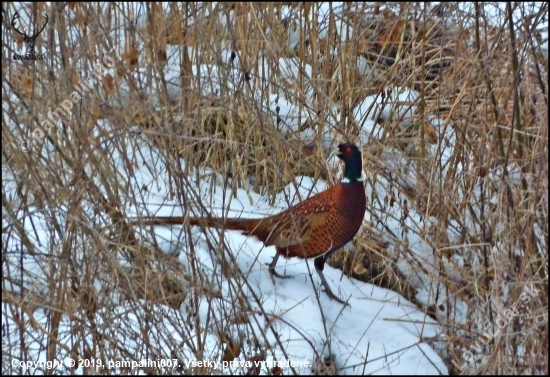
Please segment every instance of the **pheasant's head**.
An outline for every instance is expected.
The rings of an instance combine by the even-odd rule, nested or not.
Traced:
[[[352,143],[347,143],[343,144],[339,144],[338,149],[334,152],[339,158],[343,160],[345,165],[343,183],[354,183],[362,180],[362,159],[360,151],[356,145]]]

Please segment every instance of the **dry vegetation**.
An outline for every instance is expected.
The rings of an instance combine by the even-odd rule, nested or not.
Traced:
[[[273,196],[300,174],[332,181],[336,172],[326,167],[322,136],[358,142],[360,126],[350,114],[365,97],[402,85],[419,91],[416,115],[409,129],[400,129],[398,118],[384,121],[385,136],[362,145],[370,184],[386,178],[393,200],[384,202],[374,194],[370,199],[372,208],[408,208],[422,215],[422,223],[414,230],[404,225],[400,234],[384,234],[384,217],[369,224],[378,237],[393,239],[389,248],[375,247],[367,231],[354,241],[359,253],[339,252],[330,262],[354,277],[398,291],[440,322],[447,336],[446,348],[439,350],[453,373],[459,373],[466,354],[488,328],[500,335],[480,346],[466,370],[480,374],[548,374],[548,52],[540,49],[541,30],[548,21],[547,3],[534,10],[527,4],[516,3],[500,10],[488,3],[460,7],[453,3],[427,9],[414,4],[344,6],[319,25],[316,4],[287,3],[291,16],[283,17],[280,4],[174,4],[142,3],[139,14],[126,4],[66,3],[38,4],[22,9],[39,25],[43,11],[49,15],[49,24],[36,42],[36,51],[48,53],[45,61],[16,61],[11,57],[24,49],[24,41],[11,30],[11,16],[21,4],[3,3],[2,179],[2,323],[8,315],[20,326],[17,333],[3,334],[3,373],[18,373],[9,363],[10,358],[24,359],[29,350],[25,332],[41,333],[47,359],[54,359],[63,344],[72,344],[68,354],[109,359],[129,352],[116,342],[117,331],[142,342],[141,349],[156,357],[160,341],[170,344],[171,338],[160,330],[159,313],[173,309],[174,327],[179,321],[196,322],[198,296],[216,296],[215,282],[205,282],[199,267],[183,265],[154,246],[142,245],[127,222],[127,208],[142,208],[143,192],[131,186],[134,162],[128,158],[115,168],[113,153],[124,156],[129,144],[138,149],[150,144],[167,158],[163,171],[151,170],[152,176],[166,176],[170,183],[169,198],[177,198],[186,211],[210,212],[195,186],[200,177],[190,166],[207,166],[224,183]],[[103,74],[94,87],[27,152],[20,151],[22,137],[30,138],[49,113],[70,97],[76,83],[89,76],[114,46],[119,53],[114,69]],[[270,93],[285,93],[291,102],[311,116],[300,120],[301,130],[312,129],[317,138],[306,145],[296,132],[283,132],[283,121],[274,121],[261,100]],[[442,167],[426,146],[444,143],[429,119],[437,117],[456,132],[457,142],[448,166]],[[266,77],[256,73],[268,66],[276,73],[278,59],[289,57],[312,67],[312,79],[281,80],[277,74]],[[405,259],[414,271],[425,272],[433,282],[430,302],[417,298],[413,277],[398,268]],[[441,268],[433,270],[401,239],[410,231],[430,245],[429,260]],[[516,304],[527,286],[539,290],[503,328],[495,327],[498,316]],[[213,250],[218,250],[225,274],[232,274],[232,255],[223,252],[215,231],[206,233]],[[224,324],[219,324],[219,346],[225,360],[241,351],[224,336]],[[388,164],[388,150],[401,151],[408,161],[405,167]],[[257,345],[256,359],[266,355],[261,333],[249,331],[248,338]],[[204,342],[182,333],[190,349],[203,356]],[[404,185],[398,178],[407,168],[417,178],[414,187]],[[216,72],[199,78],[196,71],[200,63],[220,67]],[[357,59],[368,61],[373,69],[368,76],[358,71]],[[240,309],[248,306],[236,284],[234,298]],[[32,318],[38,311],[46,316],[48,327],[41,327]],[[228,322],[246,324],[247,318],[227,313]],[[204,93],[211,79],[219,82],[219,91]],[[329,110],[334,102],[340,105],[342,117],[335,117]],[[315,101],[306,101],[307,86],[313,86]],[[128,321],[137,321],[143,333],[134,333]],[[299,31],[294,49],[289,42],[291,31]],[[449,231],[460,235],[460,243],[449,242]],[[457,254],[464,262],[445,269]],[[179,54],[180,66],[170,65],[172,54]],[[61,333],[60,323],[69,323],[70,333]],[[192,373],[210,374],[216,371],[201,369]],[[46,228],[34,227],[40,219]]]

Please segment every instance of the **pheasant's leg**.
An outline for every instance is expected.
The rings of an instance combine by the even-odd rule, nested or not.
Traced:
[[[339,298],[335,295],[333,293],[324,276],[322,271],[323,271],[325,263],[325,256],[321,256],[314,259],[314,264],[317,272],[321,280],[321,282],[325,289],[325,293],[326,293],[328,297],[344,305],[345,305],[349,306],[350,305]]]
[[[279,258],[279,254],[277,252],[272,261],[269,265],[269,271],[271,275],[282,279],[290,278],[292,276],[281,275],[275,271],[275,267]]]

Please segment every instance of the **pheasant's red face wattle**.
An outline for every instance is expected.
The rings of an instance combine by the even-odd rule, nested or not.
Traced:
[[[347,158],[351,158],[352,156],[352,147],[350,146],[345,146],[341,148],[341,153]]]

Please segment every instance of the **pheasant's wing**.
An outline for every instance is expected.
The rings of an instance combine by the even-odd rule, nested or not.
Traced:
[[[277,215],[272,218],[271,232],[264,243],[268,246],[276,246],[279,248],[285,248],[297,245],[303,245],[310,240],[315,233],[330,226],[331,214],[335,208],[335,201],[330,193],[326,191],[322,193],[310,198],[291,208]]]

